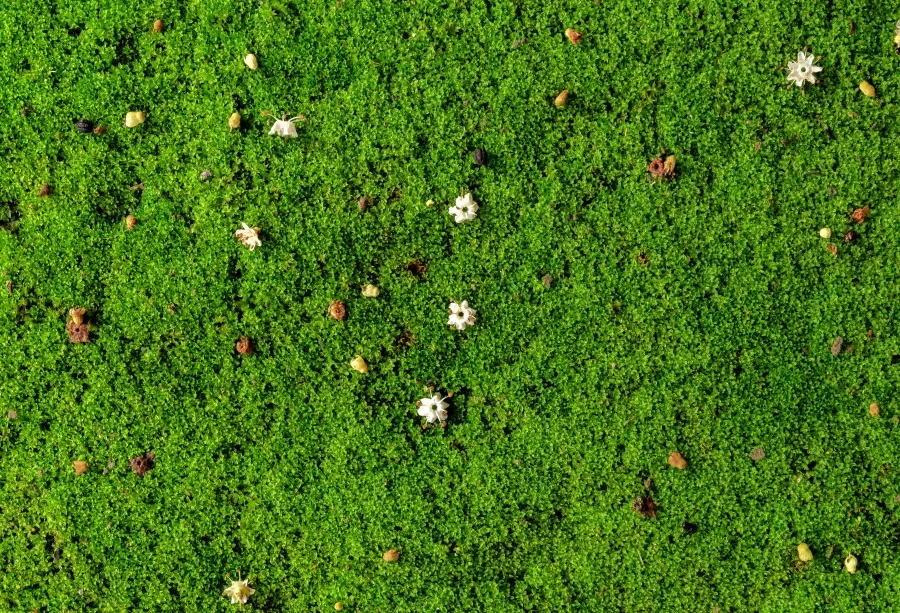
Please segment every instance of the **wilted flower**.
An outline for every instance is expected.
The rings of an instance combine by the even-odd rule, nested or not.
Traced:
[[[231,604],[246,604],[251,596],[255,593],[254,589],[249,587],[249,580],[243,580],[239,579],[232,582],[230,586],[223,591],[223,595],[230,597],[231,600]]]
[[[259,236],[259,228],[251,228],[246,223],[242,223],[243,227],[235,232],[235,236],[246,246],[252,251],[257,247],[262,245]]]

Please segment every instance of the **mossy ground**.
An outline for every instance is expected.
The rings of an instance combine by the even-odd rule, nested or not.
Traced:
[[[325,611],[341,600],[345,611],[893,611],[900,598],[900,437],[898,291],[900,58],[892,45],[896,6],[886,2],[368,2],[72,2],[22,0],[0,8],[0,406],[19,415],[0,424],[0,611],[226,611],[226,573],[248,576],[256,590],[247,610]],[[428,385],[454,393],[448,427],[423,431],[414,404]],[[822,58],[821,83],[805,92],[787,88],[783,66],[806,46]],[[479,312],[478,325],[460,334],[444,325],[450,298],[467,299]],[[93,325],[91,344],[70,345],[65,332],[67,308],[85,306]],[[304,115],[297,140],[268,137],[263,111]],[[470,189],[482,207],[476,221],[456,226],[446,210],[455,197]],[[646,164],[663,149],[677,156],[677,179],[651,185]],[[262,247],[251,253],[232,236],[242,221],[262,228]],[[630,501],[649,492],[659,505],[655,521],[632,512]],[[153,450],[157,466],[140,479],[128,467],[129,458]],[[104,135],[78,134],[71,122],[84,118],[109,126]],[[121,126],[126,111],[145,110],[147,122],[132,131]],[[343,323],[324,315],[335,298],[348,305]],[[816,233],[823,225],[833,228],[836,259]],[[851,551],[861,562],[855,576],[842,571],[841,559]],[[684,472],[665,464],[676,448],[689,460]],[[242,334],[256,342],[252,357],[234,352]],[[348,368],[357,353],[371,365],[365,376]],[[799,542],[810,544],[816,560],[798,563]],[[584,32],[577,48],[562,37],[567,26]],[[851,211],[870,205],[865,224],[850,224]],[[476,169],[471,152],[485,147],[489,165]],[[359,295],[365,282],[382,288],[377,300]],[[873,100],[857,90],[864,78],[878,90]],[[571,91],[568,107],[551,104],[562,88]],[[240,131],[226,128],[235,109],[244,117]],[[405,269],[416,259],[428,266],[418,278]],[[839,334],[847,350],[834,357],[828,349]],[[402,551],[396,564],[380,560],[389,547]],[[260,59],[253,73],[241,61],[248,51]],[[71,461],[88,460],[89,471],[76,477]],[[355,200],[364,194],[374,203],[362,214]],[[139,223],[130,233],[122,221],[131,212]]]

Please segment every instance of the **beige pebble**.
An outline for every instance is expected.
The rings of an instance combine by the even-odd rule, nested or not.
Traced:
[[[400,555],[398,550],[392,548],[387,551],[383,554],[383,560],[387,562],[395,562],[399,559],[399,555]]]
[[[669,454],[668,459],[668,464],[671,466],[680,470],[685,470],[687,467],[687,463],[684,457],[677,451],[674,451]]]
[[[853,574],[856,572],[858,561],[856,557],[851,554],[849,554],[844,561],[844,566],[847,572]]]
[[[873,97],[876,95],[875,88],[871,84],[866,81],[860,82],[859,88],[862,93],[868,97]]]
[[[430,199],[426,201],[426,206],[431,207],[435,204],[433,199]]]
[[[229,126],[232,130],[240,127],[241,121],[241,115],[237,112],[233,112],[229,118],[228,123]]]
[[[133,111],[127,113],[125,119],[125,126],[129,128],[135,127],[141,124],[145,121],[145,114],[141,111]]]
[[[245,65],[251,70],[256,70],[258,67],[258,62],[256,56],[253,54],[247,54],[244,59]]]
[[[800,560],[806,562],[812,561],[814,556],[809,546],[805,543],[800,543],[797,548],[798,554]]]
[[[819,236],[824,239],[830,239],[832,235],[832,233],[831,229],[827,227],[822,227],[819,232]]]
[[[336,602],[334,605],[334,609],[338,611],[344,610],[343,609],[344,607],[342,603],[340,602]]]
[[[374,298],[378,297],[380,292],[378,287],[371,284],[367,284],[362,287],[362,296],[369,298]]]
[[[163,21],[160,19],[156,19],[153,24],[153,28],[154,32],[158,33],[162,32],[163,28]]]
[[[361,356],[356,356],[350,361],[350,366],[356,371],[364,374],[368,372],[368,366],[363,357]]]

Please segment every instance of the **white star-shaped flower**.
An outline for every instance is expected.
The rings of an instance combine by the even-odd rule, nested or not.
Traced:
[[[460,305],[454,301],[449,304],[449,314],[448,325],[459,330],[465,330],[467,326],[472,326],[475,322],[476,311],[468,305],[467,301],[463,301]]]
[[[796,62],[788,62],[789,73],[787,79],[791,81],[798,87],[802,87],[806,81],[812,84],[816,84],[816,79],[813,74],[822,71],[822,68],[813,64],[814,58],[812,54],[806,55],[803,51],[799,51]]]
[[[447,397],[441,398],[437,393],[428,398],[423,398],[417,403],[418,409],[418,415],[426,418],[428,424],[446,421],[448,413],[447,409],[449,405],[446,401]]]
[[[460,223],[473,220],[476,216],[479,205],[476,203],[469,192],[464,196],[456,198],[455,205],[449,208],[449,213],[455,217],[455,223]]]
[[[246,604],[251,596],[255,593],[254,589],[249,587],[249,580],[239,580],[233,581],[230,586],[223,591],[223,595],[231,597],[231,604]]]
[[[235,232],[235,236],[246,246],[252,251],[257,247],[261,246],[261,242],[259,238],[259,228],[251,228],[246,223],[242,223],[243,227]]]
[[[292,137],[296,138],[298,135],[294,122],[302,118],[298,116],[290,119],[284,119],[276,120],[272,126],[268,134],[271,135],[278,135],[284,137]]]

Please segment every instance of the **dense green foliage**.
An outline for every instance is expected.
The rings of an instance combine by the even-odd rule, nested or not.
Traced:
[[[19,0],[0,7],[0,571],[0,611],[222,611],[236,609],[220,593],[239,569],[256,590],[247,610],[327,611],[339,600],[347,611],[891,611],[900,599],[900,438],[898,290],[900,57],[892,44],[896,7],[887,2],[585,2],[157,1],[152,3]],[[787,85],[783,66],[807,45],[822,60],[821,82],[804,93]],[[415,404],[430,385],[453,396],[447,428],[423,428]],[[445,308],[453,297],[477,308],[479,323],[464,332],[447,329]],[[265,111],[305,116],[295,140],[268,136]],[[477,220],[457,226],[446,210],[466,190],[482,205]],[[663,149],[677,157],[677,178],[652,183],[646,166]],[[67,310],[86,307],[92,342],[68,343]],[[251,252],[233,237],[242,222],[261,228],[262,247]],[[129,458],[153,450],[157,466],[141,478],[129,468]],[[659,505],[655,520],[632,511],[632,499],[650,494]],[[328,304],[338,298],[348,305],[345,322],[327,318]],[[147,122],[131,130],[121,125],[128,110],[144,110]],[[103,135],[75,131],[76,118],[106,125]],[[234,345],[243,334],[255,341],[255,355],[239,356]],[[665,463],[676,448],[689,460],[683,472]],[[371,365],[365,376],[348,367],[358,353]],[[841,568],[848,552],[861,561],[855,576]],[[816,559],[798,562],[799,542],[809,543]],[[577,47],[562,36],[568,26],[585,34]],[[852,210],[871,206],[864,224],[850,223]],[[365,282],[380,286],[376,300],[359,295]],[[487,166],[472,163],[476,146],[488,150]],[[552,105],[562,88],[572,93],[567,107]],[[875,99],[859,93],[862,79],[876,86]],[[256,72],[242,64],[248,51],[260,58]],[[226,126],[234,110],[244,117],[239,131]],[[395,564],[380,559],[389,547],[402,552]],[[88,472],[76,476],[71,461],[89,461]],[[418,277],[406,269],[415,260],[428,266]],[[843,353],[829,351],[836,336],[845,338]]]

